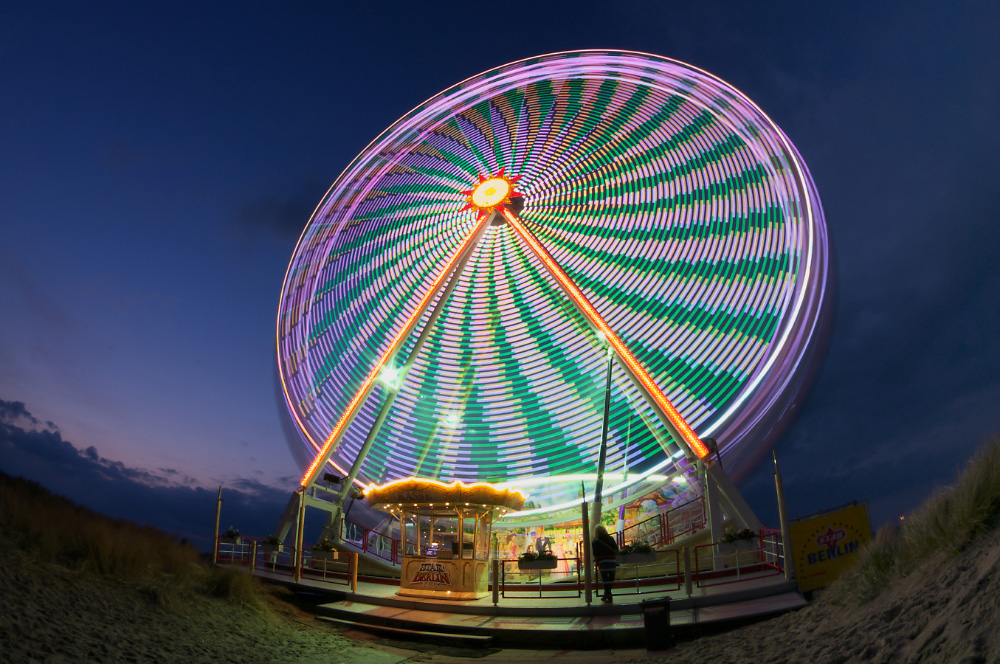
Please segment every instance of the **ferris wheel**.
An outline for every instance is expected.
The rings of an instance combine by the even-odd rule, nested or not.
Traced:
[[[778,127],[745,95],[701,69],[663,57],[621,51],[580,51],[548,55],[506,65],[467,79],[416,107],[370,143],[333,183],[299,238],[282,286],[277,324],[279,374],[287,408],[299,431],[304,487],[316,481],[329,466],[361,485],[409,477],[501,483],[524,488],[537,515],[574,505],[581,485],[593,486],[604,421],[607,425],[607,493],[625,494],[665,484],[710,452],[702,439],[714,437],[729,474],[747,469],[768,446],[766,433],[791,404],[800,387],[821,323],[829,265],[826,228],[816,188],[798,152]],[[604,384],[613,362],[610,399]]]

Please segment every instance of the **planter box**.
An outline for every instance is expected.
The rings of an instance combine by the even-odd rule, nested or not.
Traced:
[[[311,560],[313,563],[322,562],[332,562],[338,559],[338,551],[312,550]]]
[[[650,552],[648,553],[635,553],[619,554],[615,557],[619,563],[629,564],[644,563],[651,563],[656,561],[657,557],[655,552]]]
[[[283,552],[283,545],[279,544],[262,544],[259,546],[259,550],[265,553],[279,553]]]
[[[524,571],[550,570],[557,568],[558,560],[536,560],[534,561],[518,561],[518,569]]]
[[[220,536],[219,540],[220,544],[224,544],[233,546],[242,544],[242,539],[238,537],[235,538]]]

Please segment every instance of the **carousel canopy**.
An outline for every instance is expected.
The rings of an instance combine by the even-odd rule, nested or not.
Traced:
[[[493,507],[505,512],[519,510],[523,505],[526,497],[520,490],[507,487],[499,487],[486,483],[464,484],[458,481],[448,484],[430,479],[408,478],[394,481],[379,487],[372,485],[365,491],[367,502],[372,507],[389,511],[393,511],[405,508],[409,511],[416,512],[466,506]]]

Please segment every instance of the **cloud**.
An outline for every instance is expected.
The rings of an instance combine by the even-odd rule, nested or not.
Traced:
[[[54,492],[107,515],[152,525],[189,540],[205,549],[210,548],[217,491],[195,485],[192,479],[172,469],[147,470],[102,457],[94,446],[81,450],[63,438],[55,425],[38,421],[21,402],[0,400],[0,471],[36,481]],[[251,479],[237,478],[224,487],[222,517],[226,525],[233,524],[248,534],[267,534],[273,529],[288,500],[288,493]]]
[[[296,240],[304,229],[314,210],[326,192],[328,185],[322,185],[315,181],[310,181],[303,184],[299,184],[284,193],[260,193],[238,206],[232,220],[240,233],[246,236],[253,236],[262,231],[268,232],[283,240]],[[272,191],[279,191],[276,186]]]

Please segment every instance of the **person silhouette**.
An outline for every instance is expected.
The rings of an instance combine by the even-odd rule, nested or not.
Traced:
[[[595,537],[592,543],[592,547],[595,563],[604,586],[604,593],[600,601],[606,603],[613,603],[611,588],[616,574],[618,546],[614,539],[608,533],[606,528],[602,525],[598,525],[595,531]]]

